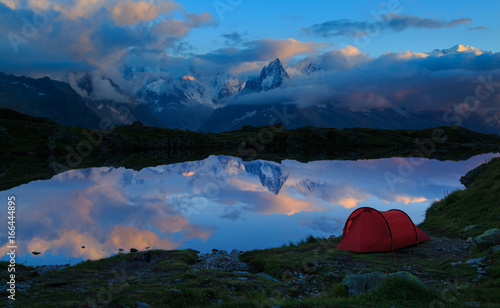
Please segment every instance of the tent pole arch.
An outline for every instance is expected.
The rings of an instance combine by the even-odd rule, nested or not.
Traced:
[[[403,213],[409,220],[413,226],[413,229],[415,233],[415,235],[417,246],[419,242],[418,239],[418,232],[416,231],[416,227],[415,225],[407,213],[405,213],[405,212],[398,209],[392,209],[388,211],[397,211]]]
[[[348,218],[345,225],[343,235],[345,235],[347,230],[347,225],[354,213],[358,212],[360,213],[355,216],[361,215],[362,212],[367,209],[372,210],[378,213],[383,219],[386,225],[387,229],[388,230],[391,242],[391,251],[394,251],[394,247],[393,238],[392,234],[391,229],[386,219],[383,214],[379,211],[373,208],[369,207],[361,207],[353,212]]]

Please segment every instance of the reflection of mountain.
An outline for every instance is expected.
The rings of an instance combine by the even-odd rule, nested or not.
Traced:
[[[303,194],[306,194],[313,191],[314,189],[324,185],[317,182],[315,182],[309,179],[302,179],[297,183],[293,185],[292,185],[294,189]]]
[[[213,155],[204,160],[149,168],[145,168],[149,171],[156,174],[169,173],[173,173],[181,175],[188,178],[190,183],[199,183],[203,181],[207,183],[211,182],[217,184],[221,187],[225,186],[229,182],[229,178],[240,173],[245,172],[252,175],[258,176],[263,186],[275,194],[278,194],[288,177],[287,173],[283,171],[282,166],[276,163],[265,161],[260,161],[244,162],[239,158],[220,155],[215,157]]]
[[[261,183],[265,187],[270,191],[277,195],[286,181],[289,175],[285,175],[282,169],[282,166],[271,162],[259,160],[247,163],[245,163],[246,171],[251,174],[259,176]]]

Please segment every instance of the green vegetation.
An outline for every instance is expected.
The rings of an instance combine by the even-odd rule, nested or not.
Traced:
[[[482,171],[470,179],[472,182],[467,189],[453,192],[444,199],[434,203],[427,211],[425,220],[421,225],[422,228],[443,234],[447,234],[464,238],[481,235],[484,231],[494,228],[500,228],[500,158],[496,158],[487,164],[487,168],[481,167]],[[465,228],[472,225],[478,226],[468,231],[464,231]]]

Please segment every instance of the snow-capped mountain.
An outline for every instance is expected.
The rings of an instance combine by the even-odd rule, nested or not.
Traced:
[[[435,49],[431,52],[427,54],[434,56],[440,56],[449,54],[464,53],[472,53],[475,55],[480,55],[484,53],[491,53],[493,52],[485,51],[481,50],[481,49],[470,46],[459,44],[447,49]]]
[[[291,67],[287,67],[286,70],[288,73],[292,78],[297,75],[309,75],[319,70],[319,69],[314,63],[307,60],[304,60],[299,62],[295,65]]]
[[[145,102],[153,111],[156,116],[164,123],[166,127],[172,128],[189,129],[196,130],[208,117],[216,107],[212,99],[210,91],[207,90],[208,87],[194,76],[186,75],[180,78],[172,79],[161,77],[157,77],[149,81],[141,88],[136,93],[137,97]]]
[[[235,77],[220,73],[213,75],[202,75],[192,71],[187,75],[174,79],[166,77],[156,77],[148,81],[136,93],[137,97],[145,102],[159,119],[165,123],[165,127],[196,130],[206,121],[214,110],[224,106],[225,101],[236,95],[242,95],[258,91],[267,91],[281,86],[284,80],[290,78],[278,58],[263,68],[259,77],[245,82]]]
[[[223,85],[218,93],[216,98],[219,100],[230,97],[236,94],[245,88],[246,83],[242,81],[235,77],[229,77],[225,83]]]
[[[266,91],[280,87],[285,80],[290,78],[288,74],[282,65],[280,59],[275,59],[263,68],[259,77],[252,79],[247,82],[245,86],[245,90],[252,92],[259,91]]]

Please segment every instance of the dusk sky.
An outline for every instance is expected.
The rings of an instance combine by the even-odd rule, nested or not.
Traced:
[[[500,10],[500,1],[482,1],[480,5],[466,1],[391,1],[387,2],[361,1],[265,1],[234,0],[194,1],[139,1],[69,0],[61,1],[35,0],[0,0],[0,30],[6,35],[0,36],[0,70],[8,73],[33,77],[47,76],[73,84],[75,73],[91,71],[112,80],[123,88],[134,92],[155,76],[174,78],[194,74],[213,76],[217,73],[238,77],[243,80],[256,76],[268,62],[278,57],[289,68],[304,59],[320,67],[322,73],[306,78],[294,78],[283,88],[242,98],[235,103],[285,101],[312,104],[334,99],[353,108],[377,108],[442,109],[461,103],[475,91],[479,79],[495,82],[500,74],[500,41],[495,38],[500,29],[500,22],[496,15]],[[482,111],[497,109],[500,95],[496,92],[481,101]],[[434,49],[448,49],[455,46],[454,53],[431,54]]]
[[[480,5],[466,1],[318,1],[282,1],[240,0],[146,1],[68,0],[60,1],[38,0],[0,0],[0,28],[4,34],[0,39],[0,66],[3,71],[20,74],[43,75],[70,71],[101,70],[116,78],[117,70],[125,64],[135,66],[184,67],[188,64],[226,64],[236,74],[259,69],[267,62],[277,57],[286,62],[343,48],[349,45],[359,48],[360,52],[376,57],[388,52],[429,52],[436,48],[443,49],[462,44],[489,51],[500,51],[500,41],[494,38],[500,29],[500,21],[496,16],[500,10],[499,1],[482,1]]]

